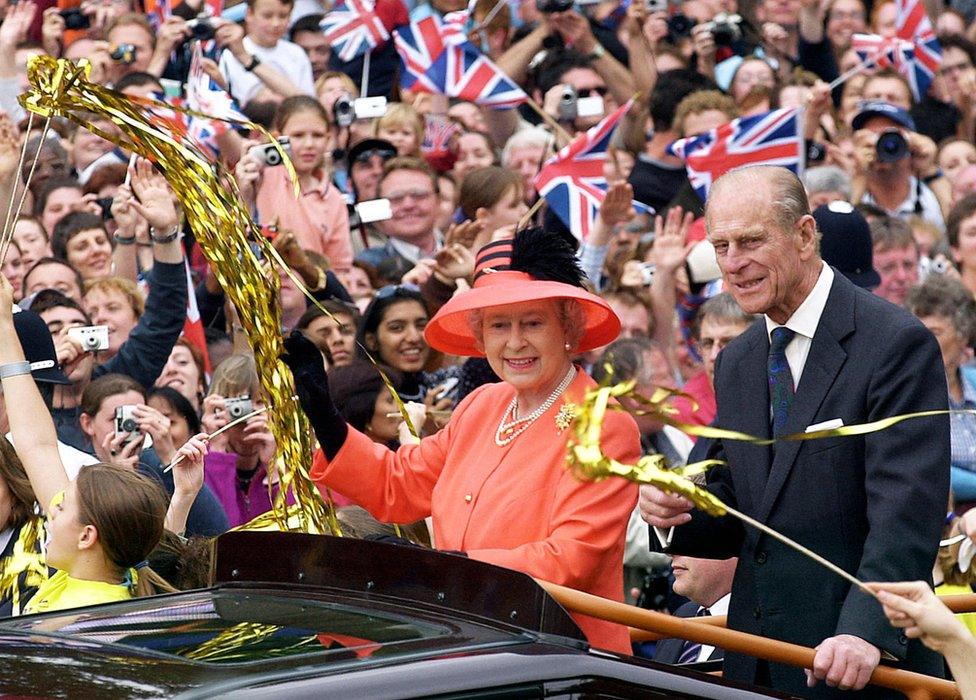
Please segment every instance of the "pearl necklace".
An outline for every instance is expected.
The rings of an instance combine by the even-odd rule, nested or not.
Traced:
[[[576,366],[571,366],[565,377],[544,402],[532,413],[522,418],[517,418],[518,398],[514,397],[506,410],[496,431],[495,440],[496,445],[500,447],[508,445],[548,410],[569,386],[576,374]],[[511,416],[512,420],[507,419]]]

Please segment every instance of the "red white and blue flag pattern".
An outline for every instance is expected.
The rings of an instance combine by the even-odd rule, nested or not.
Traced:
[[[401,87],[417,92],[437,93],[496,108],[512,108],[528,100],[525,92],[467,39],[461,24],[451,21],[446,32],[440,19],[432,15],[394,31],[395,45],[401,60]]]
[[[927,92],[942,62],[942,52],[930,19],[927,14],[922,0],[896,0],[897,11],[896,28],[896,36],[900,39],[912,42],[914,46],[914,55],[911,65],[911,69],[906,76],[912,88],[916,101],[921,100]]]
[[[542,166],[534,181],[535,186],[540,195],[544,197],[549,207],[578,238],[587,240],[608,188],[608,184],[604,172],[604,163],[614,131],[620,119],[631,107],[634,100],[630,100],[605,118],[598,124],[575,138]]]
[[[669,151],[684,161],[689,179],[699,196],[704,201],[713,182],[724,173],[739,167],[764,164],[782,166],[800,174],[805,151],[798,108],[784,108],[753,116],[736,119],[701,135],[684,138],[671,144]]]
[[[389,40],[390,36],[380,18],[374,11],[374,4],[368,0],[343,0],[324,16],[320,23],[320,27],[335,52],[342,61],[347,62],[372,50]]]
[[[879,69],[889,69],[894,70],[906,76],[912,68],[911,64],[914,60],[914,43],[895,37],[885,37],[873,34],[853,34],[851,41],[851,46],[857,54],[861,62],[871,60],[873,66]]]

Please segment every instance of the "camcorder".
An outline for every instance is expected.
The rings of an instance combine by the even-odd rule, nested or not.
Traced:
[[[132,441],[139,438],[141,434],[134,413],[136,406],[132,405],[123,405],[116,408],[115,413],[115,436],[125,436],[121,445],[127,445]]]
[[[387,110],[387,98],[382,96],[352,99],[350,95],[342,94],[333,105],[333,118],[337,126],[341,128],[348,128],[354,121],[377,118],[384,116]]]
[[[125,65],[129,65],[135,62],[136,58],[136,47],[132,44],[123,43],[111,47],[109,55],[112,60]]]
[[[225,409],[231,421],[244,417],[254,410],[252,401],[250,395],[242,395],[240,396],[225,398]]]
[[[572,86],[564,86],[558,106],[558,116],[561,121],[573,121],[577,119],[603,115],[605,107],[603,98],[598,95],[581,98]]]
[[[357,228],[363,225],[391,219],[393,214],[391,204],[388,199],[383,198],[360,202],[354,205],[348,203],[349,223],[350,228]]]
[[[878,137],[875,145],[876,155],[879,162],[890,163],[899,161],[909,156],[909,146],[907,140],[899,129],[885,129]]]
[[[269,143],[252,147],[249,151],[251,155],[267,167],[272,167],[282,165],[283,161],[280,153],[273,143]],[[292,154],[288,137],[283,136],[278,139],[281,148],[290,158]]]
[[[109,335],[107,326],[102,325],[100,326],[84,326],[69,328],[67,332],[68,338],[75,341],[80,344],[84,352],[89,353],[107,350],[109,346]]]

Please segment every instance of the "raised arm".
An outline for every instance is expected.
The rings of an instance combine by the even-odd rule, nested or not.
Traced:
[[[8,408],[17,407],[7,413],[16,451],[26,471],[35,494],[42,508],[46,509],[55,495],[66,488],[69,482],[59,454],[57,437],[54,423],[31,375],[30,366],[26,361],[13,321],[13,290],[7,279],[0,274],[0,376],[5,375],[2,379],[3,398]]]

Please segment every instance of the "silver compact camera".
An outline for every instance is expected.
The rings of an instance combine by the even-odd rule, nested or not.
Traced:
[[[123,441],[123,445],[127,444],[133,440],[138,438],[140,434],[139,426],[134,415],[135,405],[123,405],[116,408],[115,413],[115,435],[126,435]]]
[[[84,352],[96,352],[106,350],[109,348],[108,326],[86,326],[69,328],[67,333],[69,338],[79,343]]]
[[[253,157],[268,167],[280,166],[283,162],[281,155],[273,143],[269,143],[252,147],[249,152]],[[292,154],[290,147],[290,142],[288,137],[280,137],[278,140],[282,149],[290,158]]]
[[[238,419],[249,414],[254,410],[252,401],[250,395],[243,395],[241,396],[225,398],[225,409],[231,421]]]

